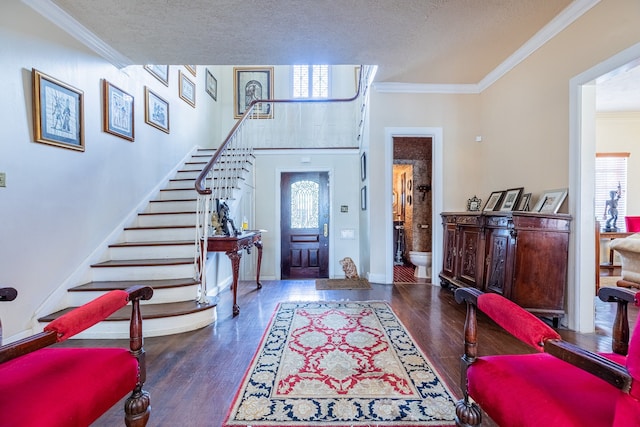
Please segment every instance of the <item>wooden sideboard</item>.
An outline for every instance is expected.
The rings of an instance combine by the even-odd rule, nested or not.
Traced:
[[[568,249],[571,217],[565,214],[545,214],[526,212],[443,212],[442,216],[444,230],[443,267],[439,276],[444,287],[474,287],[487,292],[499,293],[536,315],[551,317],[555,326],[565,313],[564,302],[567,280]]]

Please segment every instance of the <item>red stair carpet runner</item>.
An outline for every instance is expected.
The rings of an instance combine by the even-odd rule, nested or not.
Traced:
[[[454,426],[455,400],[447,387],[386,302],[342,302],[287,302],[279,305],[230,409],[225,426],[250,426],[254,427],[293,426]]]

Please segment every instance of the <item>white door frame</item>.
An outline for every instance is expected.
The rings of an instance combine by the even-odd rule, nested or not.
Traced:
[[[640,42],[572,78],[569,83],[570,97],[569,107],[570,111],[569,137],[570,141],[569,182],[569,212],[573,218],[570,237],[568,279],[569,284],[567,297],[568,313],[568,327],[579,332],[588,333],[595,330],[594,296],[595,284],[595,245],[594,234],[595,226],[594,197],[595,153],[595,93],[594,80],[599,77],[640,58]]]
[[[385,269],[386,283],[393,283],[393,202],[392,198],[393,164],[393,137],[432,137],[432,176],[431,180],[432,216],[431,222],[432,226],[432,283],[436,284],[434,279],[442,263],[443,231],[441,226],[440,214],[443,209],[443,129],[438,127],[388,127],[384,128],[385,136],[385,177],[384,188],[386,200],[384,211],[385,237]]]

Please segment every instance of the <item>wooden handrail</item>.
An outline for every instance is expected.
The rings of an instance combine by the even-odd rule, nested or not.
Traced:
[[[360,66],[358,85],[355,95],[349,98],[315,99],[262,99],[252,101],[247,109],[233,127],[221,145],[217,150],[198,176],[195,183],[195,188],[198,193],[202,195],[207,195],[212,194],[212,190],[205,187],[206,177],[222,154],[232,139],[235,134],[244,122],[248,119],[256,104],[281,103],[324,103],[347,102],[355,101],[360,96],[362,89],[362,82],[364,66]]]

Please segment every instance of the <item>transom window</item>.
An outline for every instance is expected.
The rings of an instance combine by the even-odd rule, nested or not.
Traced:
[[[329,94],[329,65],[293,65],[293,98],[328,98]]]

